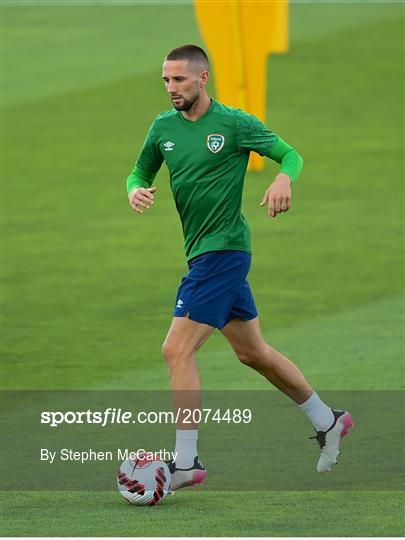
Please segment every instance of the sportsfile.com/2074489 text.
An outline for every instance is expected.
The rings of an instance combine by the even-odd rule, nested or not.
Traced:
[[[141,411],[134,413],[117,408],[107,408],[102,411],[85,410],[87,411],[42,411],[40,415],[40,423],[49,425],[51,427],[57,427],[63,424],[97,424],[104,427],[109,424],[128,424],[132,423],[147,424],[176,424],[180,422],[185,424],[214,422],[212,423],[233,423],[237,424],[242,423],[249,424],[252,420],[252,412],[249,408],[241,409],[218,409],[209,408],[195,409],[179,409],[175,412],[171,411]]]

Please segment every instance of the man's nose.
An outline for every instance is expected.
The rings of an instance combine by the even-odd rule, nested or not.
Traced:
[[[167,87],[167,91],[170,93],[175,93],[176,89],[176,85],[175,82],[171,81],[169,81]]]

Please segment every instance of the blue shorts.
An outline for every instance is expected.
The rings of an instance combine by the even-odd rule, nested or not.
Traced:
[[[192,320],[218,328],[223,328],[231,319],[238,318],[245,320],[254,319],[258,314],[249,284],[246,279],[251,263],[251,256],[248,252],[233,250],[207,252],[192,259],[188,262],[189,272],[183,277],[177,294],[174,312],[174,317],[187,317]]]

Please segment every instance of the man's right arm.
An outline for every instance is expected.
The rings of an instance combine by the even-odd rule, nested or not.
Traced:
[[[127,179],[127,187],[129,204],[134,211],[141,214],[143,213],[143,209],[149,209],[154,202],[154,198],[153,194],[157,188],[155,187],[151,187],[153,180],[152,176],[145,173],[135,165],[133,170]]]
[[[153,194],[156,190],[156,187],[151,187],[154,179],[163,161],[163,157],[157,143],[155,131],[155,124],[154,122],[149,130],[139,157],[131,173],[127,179],[127,189],[129,202],[134,211],[138,213],[143,213],[142,208],[148,209],[153,203]]]

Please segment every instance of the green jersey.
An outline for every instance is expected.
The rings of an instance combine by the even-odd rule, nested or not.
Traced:
[[[164,160],[170,173],[170,184],[183,229],[186,256],[188,260],[205,252],[220,250],[234,250],[251,251],[249,226],[241,211],[243,186],[250,150],[271,158],[282,164],[281,170],[295,180],[302,166],[302,160],[294,150],[266,127],[258,118],[243,111],[229,107],[212,100],[209,110],[194,122],[186,119],[181,112],[174,109],[157,116],[150,128],[135,167],[127,181],[128,192],[137,187],[150,187]]]

